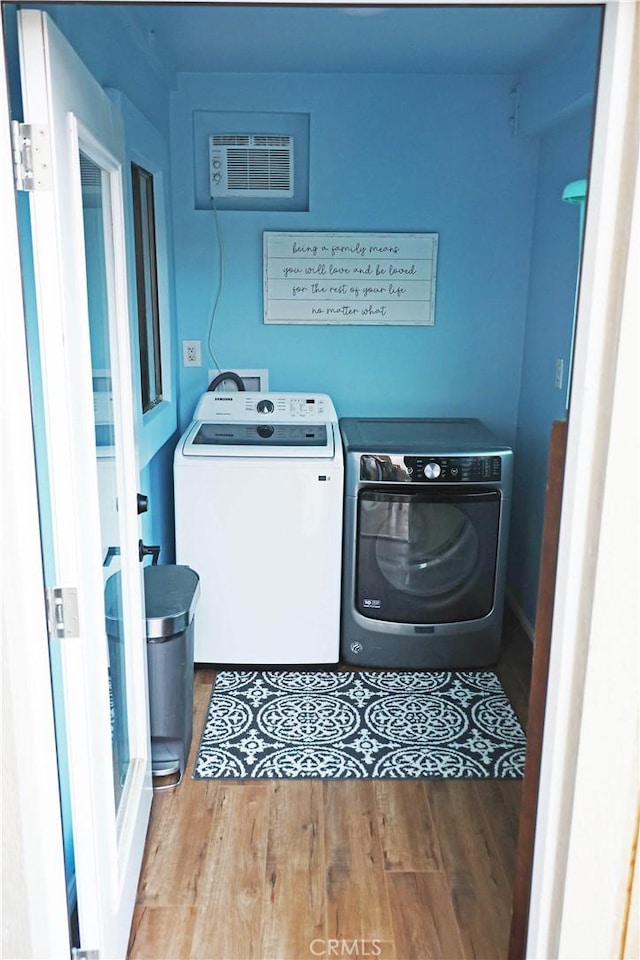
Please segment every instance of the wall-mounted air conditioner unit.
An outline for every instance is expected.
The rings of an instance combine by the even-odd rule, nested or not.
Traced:
[[[210,197],[250,197],[259,198],[294,197],[294,145],[292,136],[265,134],[213,134],[209,138]]]

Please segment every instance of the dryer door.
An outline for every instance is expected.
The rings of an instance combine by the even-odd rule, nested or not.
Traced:
[[[421,624],[459,622],[486,617],[493,609],[500,514],[500,492],[493,490],[468,489],[459,492],[431,487],[427,490],[395,491],[368,488],[360,492],[358,499],[356,608],[364,617],[392,622]]]

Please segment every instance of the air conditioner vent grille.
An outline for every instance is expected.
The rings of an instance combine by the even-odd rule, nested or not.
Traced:
[[[264,197],[275,196],[292,197],[294,184],[293,151],[293,137],[268,134],[218,134],[210,136],[210,176],[212,197],[238,196],[253,197]]]
[[[291,144],[291,137],[287,136],[263,135],[255,135],[252,140],[256,146],[267,147],[283,147],[288,149]]]
[[[227,151],[227,181],[229,189],[236,190],[288,190],[290,186],[291,159],[288,151],[276,150],[269,151],[256,149],[248,150],[233,148]]]
[[[223,135],[213,135],[211,138],[212,144],[216,146],[249,146],[251,137],[248,135],[235,135],[225,134]]]

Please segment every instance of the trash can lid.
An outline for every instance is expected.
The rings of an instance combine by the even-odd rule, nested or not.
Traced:
[[[184,631],[192,620],[199,593],[199,577],[190,567],[183,565],[165,564],[144,567],[146,628],[147,640],[163,639]]]

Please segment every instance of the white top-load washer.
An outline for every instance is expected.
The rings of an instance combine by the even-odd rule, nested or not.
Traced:
[[[337,663],[339,650],[343,494],[343,454],[336,412],[330,398],[322,394],[230,392],[208,392],[198,401],[193,420],[176,447],[174,461],[176,560],[199,573],[201,590],[195,625],[195,661],[207,663],[262,664]]]

